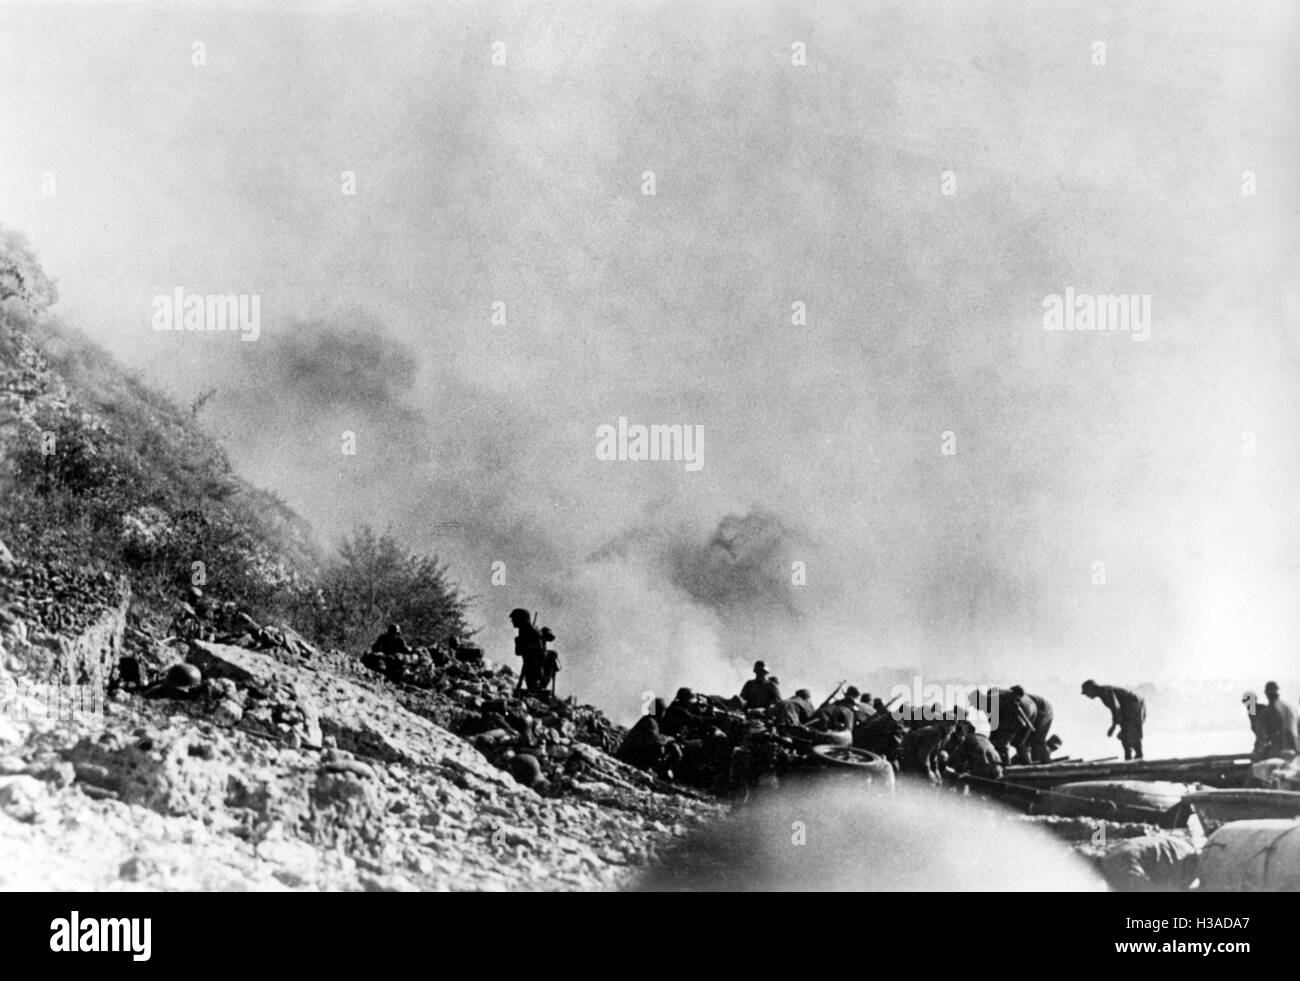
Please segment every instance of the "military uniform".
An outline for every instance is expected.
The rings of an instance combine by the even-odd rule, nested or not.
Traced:
[[[545,686],[543,678],[545,662],[545,654],[540,633],[530,622],[523,621],[516,624],[518,633],[515,639],[515,654],[522,659],[522,675],[524,683],[530,691],[542,691]]]
[[[815,710],[809,701],[796,695],[777,704],[773,709],[774,721],[791,725],[802,725],[807,723],[812,717]]]
[[[1031,694],[1026,696],[1035,704],[1036,712],[1033,721],[1033,730],[1025,745],[1031,763],[1046,763],[1050,761],[1051,752],[1047,746],[1047,742],[1053,722],[1054,713],[1051,703],[1041,696]]]
[[[1097,686],[1097,699],[1111,711],[1113,725],[1118,727],[1120,741],[1127,759],[1131,758],[1142,759],[1142,750],[1143,728],[1146,716],[1146,708],[1144,699],[1129,690],[1115,686]]]
[[[1036,704],[1028,696],[1008,690],[998,690],[997,695],[997,726],[990,736],[991,741],[998,751],[1004,764],[1010,764],[1014,750],[1016,763],[1031,762],[1027,745],[1035,732]]]
[[[1266,757],[1277,757],[1287,750],[1298,751],[1297,718],[1296,709],[1288,703],[1276,697],[1258,709],[1263,724],[1262,726],[1266,741],[1264,749]]]
[[[741,687],[740,698],[746,709],[767,708],[782,701],[781,694],[778,687],[767,677],[750,679]]]
[[[959,775],[969,775],[998,781],[1004,775],[1001,756],[989,738],[979,733],[969,732],[956,746],[950,756],[948,766]]]

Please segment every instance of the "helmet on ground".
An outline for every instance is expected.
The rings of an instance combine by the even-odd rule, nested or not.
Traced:
[[[202,683],[202,674],[195,665],[187,663],[178,663],[169,668],[166,678],[167,685],[177,689],[187,691]]]
[[[512,775],[518,783],[531,787],[543,779],[542,769],[537,757],[530,754],[519,754],[512,759],[510,765]]]

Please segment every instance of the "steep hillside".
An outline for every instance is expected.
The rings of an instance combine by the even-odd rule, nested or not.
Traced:
[[[14,551],[40,563],[130,575],[140,608],[161,612],[189,584],[219,575],[221,595],[262,614],[288,611],[299,599],[321,559],[306,525],[274,496],[252,487],[234,474],[222,448],[201,431],[191,416],[136,379],[104,352],[46,314],[39,299],[9,289],[0,303],[0,491],[6,504],[0,515],[0,536]],[[31,281],[40,270],[20,242],[7,234],[0,260],[0,283],[18,255],[30,269],[20,282]]]
[[[290,626],[359,629],[354,610],[330,622],[321,596],[349,597],[348,563],[327,568],[305,524],[282,503],[242,481],[193,419],[45,313],[56,293],[19,238],[0,232],[0,642],[0,889],[585,889],[618,886],[668,842],[721,812],[715,803],[626,766],[608,755],[622,733],[589,706],[515,693],[512,673],[487,659],[457,660],[448,649],[434,649],[417,677],[395,681],[360,667],[359,651],[323,650]],[[440,580],[437,562],[397,555],[390,540],[354,538],[424,581],[426,622],[464,639],[463,601]],[[220,568],[219,586],[194,592],[204,569]]]

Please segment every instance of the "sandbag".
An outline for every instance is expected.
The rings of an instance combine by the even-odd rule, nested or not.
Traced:
[[[1231,822],[1222,826],[1209,837],[1202,852],[1198,872],[1201,889],[1213,891],[1247,892],[1300,891],[1300,821],[1292,820],[1268,819]]]
[[[1162,781],[1084,781],[1060,785],[1036,798],[1030,813],[1068,817],[1088,817],[1121,821],[1159,823],[1163,817],[1175,808],[1191,789],[1186,785]],[[1008,777],[1014,779],[1014,769]]]
[[[1110,844],[1100,863],[1100,869],[1111,888],[1122,892],[1178,891],[1186,890],[1196,876],[1197,860],[1196,846],[1190,839],[1170,834],[1160,834],[1124,839]]]

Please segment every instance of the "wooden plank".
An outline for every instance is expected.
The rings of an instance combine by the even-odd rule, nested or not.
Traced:
[[[1178,782],[1197,782],[1217,786],[1238,786],[1245,782],[1252,762],[1247,754],[1216,754],[1203,757],[1121,761],[1112,759],[1083,762],[1068,761],[1007,768],[1007,779],[1038,787],[1047,787],[1063,783],[1090,780],[1129,779],[1140,780],[1168,780]]]

